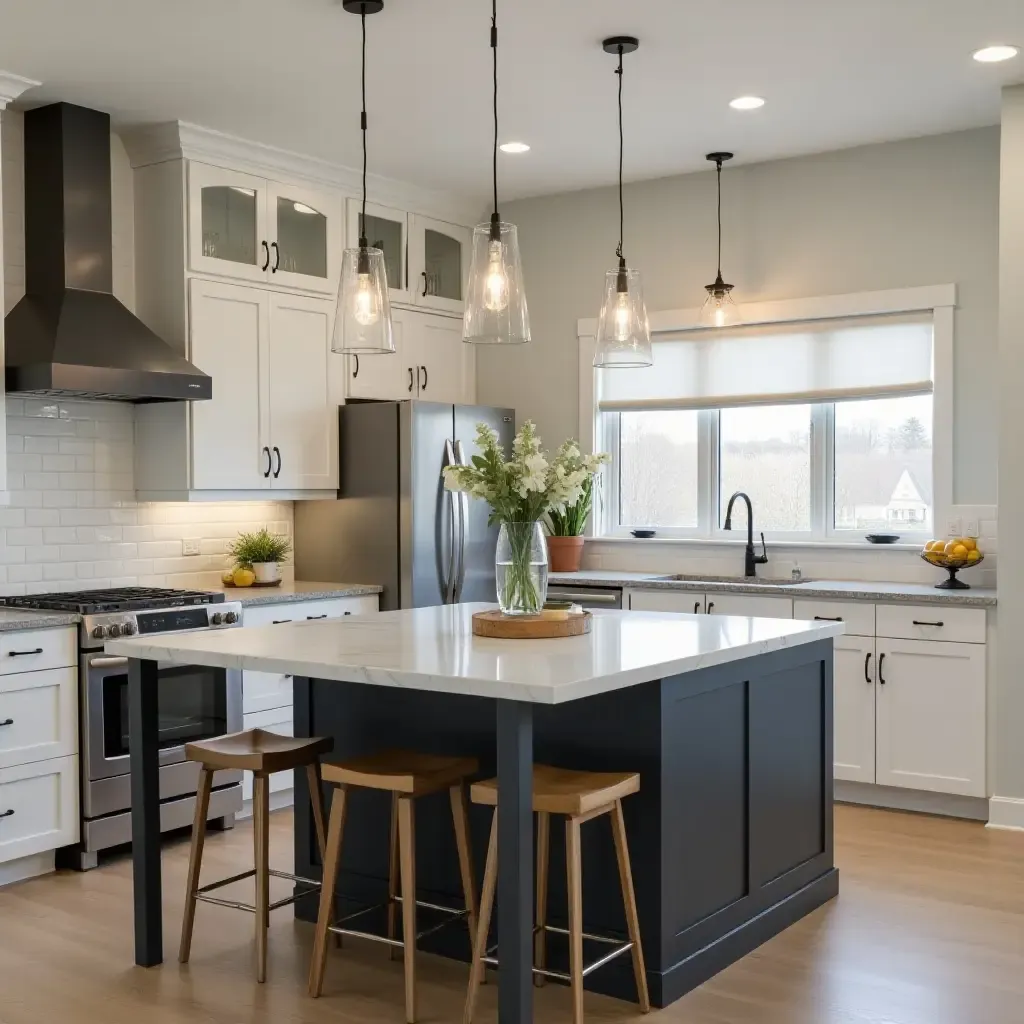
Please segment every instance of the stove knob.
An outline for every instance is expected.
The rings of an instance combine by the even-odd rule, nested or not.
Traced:
[[[238,621],[238,615],[234,612],[229,611],[225,614],[224,619],[225,623],[232,624]]]
[[[125,622],[120,629],[123,636],[132,636],[136,631],[136,626],[131,622]]]
[[[115,638],[121,635],[121,627],[117,624],[112,624],[107,627],[106,634],[108,638]]]
[[[102,639],[105,635],[105,630],[102,625],[98,625],[92,628],[91,634],[93,638]]]
[[[212,614],[211,621],[213,625],[220,625],[223,621],[223,615],[218,612]]]

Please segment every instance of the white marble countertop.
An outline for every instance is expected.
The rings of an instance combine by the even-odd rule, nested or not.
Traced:
[[[51,612],[0,607],[0,632],[14,632],[74,625],[81,621],[81,617],[78,613],[60,612]]]
[[[745,617],[609,611],[595,612],[592,633],[580,637],[544,640],[496,640],[472,636],[471,614],[494,605],[460,604],[381,613],[372,616],[287,623],[274,626],[163,635],[108,641],[105,649],[111,654],[177,663],[274,672],[384,686],[555,704],[833,637],[843,632],[842,624]]]
[[[380,595],[384,589],[380,585],[346,583],[296,582],[282,582],[278,587],[229,587],[225,586],[205,588],[214,593],[223,593],[226,601],[237,601],[247,606],[275,605],[317,600],[327,600],[358,596]]]

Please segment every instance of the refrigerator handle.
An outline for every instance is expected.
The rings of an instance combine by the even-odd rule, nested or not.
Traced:
[[[449,501],[451,517],[450,524],[450,542],[449,563],[447,577],[443,582],[443,600],[445,604],[453,604],[457,578],[457,522],[460,512],[459,494],[454,491],[446,491]],[[457,464],[455,452],[451,440],[445,440],[444,466]],[[442,471],[442,487],[444,486]]]
[[[453,603],[460,603],[465,580],[466,564],[466,534],[469,515],[469,496],[464,492],[459,492],[455,495],[458,500],[459,510],[458,551],[458,573],[454,588]],[[461,466],[468,466],[461,440],[456,440],[454,447],[455,456],[457,464]]]

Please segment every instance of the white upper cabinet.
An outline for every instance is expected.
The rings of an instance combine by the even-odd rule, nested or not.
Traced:
[[[338,277],[342,242],[341,203],[335,196],[301,186],[290,185],[190,160],[188,167],[188,236],[189,268],[196,272],[279,285],[306,291],[334,293]]]
[[[464,309],[465,292],[469,269],[472,239],[472,229],[411,214],[409,221],[409,274],[414,303],[422,307],[461,315]]]
[[[387,400],[395,401],[415,397],[415,375],[411,361],[406,356],[406,339],[407,319],[415,315],[410,313],[392,309],[393,336],[396,350],[394,354],[352,355],[344,356],[347,368],[347,397],[352,398]]]
[[[366,217],[364,226],[362,199],[350,198],[347,203],[347,248],[358,248],[360,237],[365,236],[370,247],[383,251],[390,298],[392,302],[410,303],[412,299],[408,275],[409,216],[406,212],[370,203],[366,204]]]

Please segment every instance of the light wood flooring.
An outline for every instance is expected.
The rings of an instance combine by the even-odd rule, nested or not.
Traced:
[[[588,994],[584,1005],[588,1022],[662,1021],[671,1024],[1015,1024],[1024,1021],[1024,834],[987,830],[977,824],[841,806],[835,815],[841,896],[670,1007],[643,1019],[630,1004]],[[257,1024],[403,1022],[402,967],[380,946],[349,941],[343,951],[330,950],[323,999],[312,1001],[305,992],[312,929],[280,909],[272,918],[267,985],[254,983],[252,916],[210,906],[199,906],[191,964],[181,968],[175,960],[188,852],[187,841],[165,849],[165,949],[171,961],[148,971],[132,967],[130,862],[124,857],[88,874],[60,873],[0,890],[0,1023],[35,1024],[45,1021],[79,1024]],[[420,1005],[423,1024],[460,1021],[468,967],[423,955],[420,966]],[[252,857],[251,823],[244,822],[231,832],[208,836],[203,879],[242,871]],[[570,1015],[569,989],[551,985],[535,991],[538,1022],[567,1021]],[[291,814],[272,815],[271,860],[282,868],[290,864]],[[482,990],[477,1021],[495,1020],[495,985]]]

